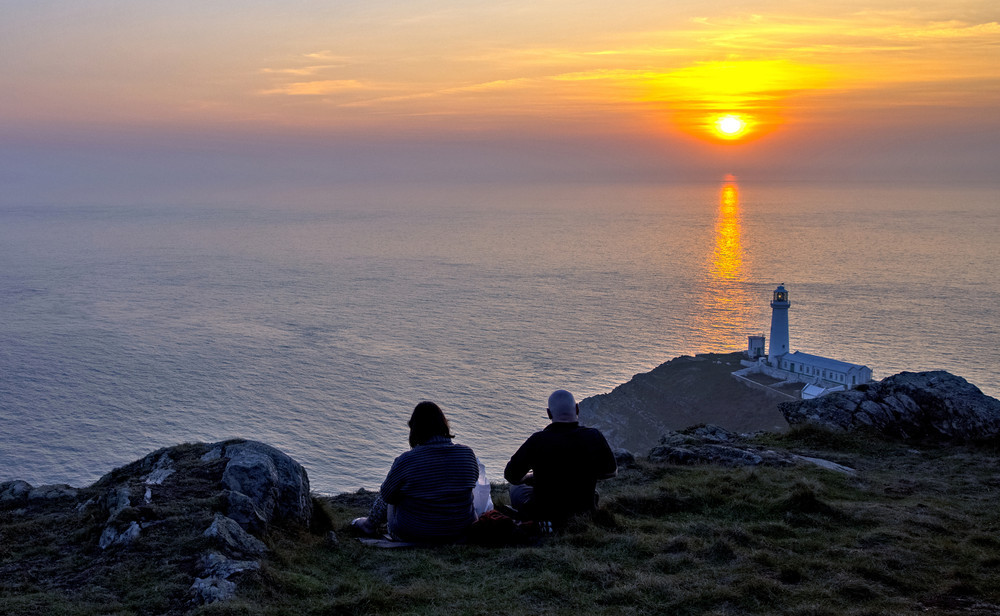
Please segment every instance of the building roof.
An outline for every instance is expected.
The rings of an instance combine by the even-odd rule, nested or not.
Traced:
[[[866,366],[851,363],[795,351],[796,352],[784,354],[780,359],[798,362],[811,366],[823,369],[839,372],[846,372],[853,368],[866,368]]]
[[[832,391],[842,391],[844,386],[835,386],[837,387],[826,388],[820,385],[812,384],[806,384],[801,390],[800,394],[803,399],[808,399],[820,397]]]

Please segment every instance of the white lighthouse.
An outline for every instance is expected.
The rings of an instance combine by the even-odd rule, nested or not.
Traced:
[[[802,399],[814,398],[831,392],[847,390],[872,381],[872,370],[867,366],[845,362],[799,351],[790,352],[788,311],[790,304],[785,286],[781,284],[773,291],[770,343],[766,360],[762,355],[765,339],[761,334],[748,336],[747,360],[741,361],[745,369],[734,372],[734,376],[752,385],[756,383],[747,375],[764,374],[779,381],[778,385],[787,387],[800,382],[803,386],[799,393]]]
[[[770,334],[769,338],[770,342],[768,354],[768,363],[777,367],[777,359],[789,352],[789,325],[788,310],[790,306],[787,292],[781,283],[773,293],[773,298],[771,302],[772,312]]]

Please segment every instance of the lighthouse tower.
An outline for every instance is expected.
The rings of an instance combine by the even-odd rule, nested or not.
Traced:
[[[789,352],[789,330],[788,311],[790,304],[788,297],[788,293],[781,283],[773,293],[773,300],[771,301],[772,313],[770,333],[770,344],[768,352],[768,363],[773,366],[777,365],[776,358]]]

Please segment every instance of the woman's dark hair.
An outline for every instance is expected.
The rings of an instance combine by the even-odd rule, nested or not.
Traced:
[[[432,437],[439,436],[453,438],[447,421],[441,409],[434,402],[424,401],[417,404],[408,423],[410,429],[409,442],[411,447],[423,444]]]

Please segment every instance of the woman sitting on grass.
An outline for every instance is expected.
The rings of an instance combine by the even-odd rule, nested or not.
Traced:
[[[473,491],[479,475],[479,465],[473,450],[467,446],[453,443],[447,420],[436,403],[425,401],[416,406],[409,421],[411,449],[396,458],[367,517],[357,518],[351,524],[366,534],[374,535],[381,524],[387,523],[389,535],[398,540],[413,542],[450,542],[461,538],[475,520]]]

